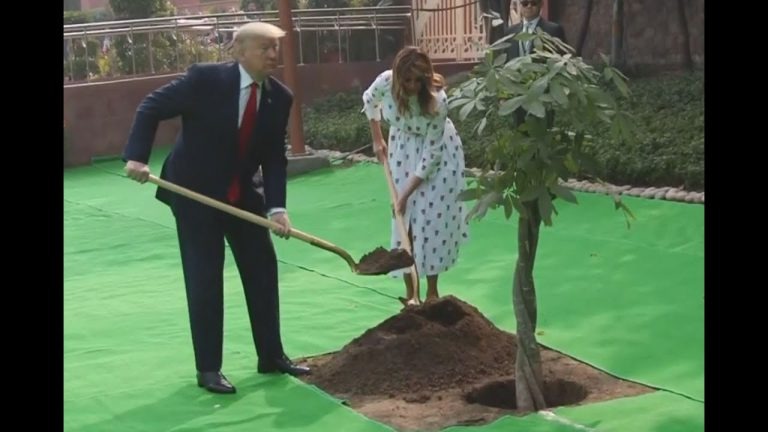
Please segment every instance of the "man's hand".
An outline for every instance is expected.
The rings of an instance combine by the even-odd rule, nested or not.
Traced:
[[[278,212],[280,213],[275,213],[270,216],[270,220],[280,225],[282,227],[279,229],[273,229],[273,232],[278,236],[286,239],[290,238],[291,224],[287,214],[287,212]]]
[[[145,164],[140,162],[134,161],[128,161],[125,166],[124,170],[128,177],[142,184],[148,181],[150,173],[149,167]]]

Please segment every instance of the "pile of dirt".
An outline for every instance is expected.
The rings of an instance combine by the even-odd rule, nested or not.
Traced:
[[[419,392],[431,392],[468,386],[490,376],[513,375],[516,352],[516,341],[513,335],[499,330],[474,307],[452,296],[447,296],[418,308],[406,309],[356,338],[315,370],[306,380],[333,394],[347,396],[358,395],[385,395],[389,397],[400,397]]]

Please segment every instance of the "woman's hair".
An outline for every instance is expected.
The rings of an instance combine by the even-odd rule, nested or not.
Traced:
[[[408,110],[408,97],[402,84],[402,80],[406,77],[413,76],[417,78],[421,84],[417,95],[422,114],[430,116],[434,115],[437,111],[437,101],[434,92],[434,74],[431,61],[428,55],[417,47],[409,46],[402,49],[397,55],[394,60],[392,68],[393,72],[393,91],[399,114],[405,114]]]

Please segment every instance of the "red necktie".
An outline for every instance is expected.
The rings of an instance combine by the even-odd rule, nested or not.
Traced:
[[[239,130],[238,147],[238,161],[235,174],[231,184],[229,188],[227,197],[230,203],[235,204],[239,202],[241,193],[241,174],[240,169],[241,165],[240,161],[242,161],[246,158],[249,142],[257,114],[258,88],[258,83],[252,83],[250,87],[250,92]]]

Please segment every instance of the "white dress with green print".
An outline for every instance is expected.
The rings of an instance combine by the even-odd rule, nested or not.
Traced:
[[[457,197],[465,187],[464,168],[464,156],[461,141],[451,120],[447,118],[447,97],[444,91],[437,92],[438,113],[431,117],[422,115],[416,96],[409,98],[410,110],[404,115],[399,114],[392,92],[392,72],[388,70],[379,75],[363,95],[364,111],[368,119],[384,120],[389,124],[388,159],[396,190],[401,191],[406,185],[410,177],[415,175],[425,180],[410,196],[404,220],[407,226],[409,221],[414,241],[413,253],[419,275],[435,275],[445,271],[456,263],[460,245],[468,239],[468,231],[465,220],[465,206]],[[392,223],[391,248],[401,247],[402,241],[393,217]],[[394,276],[402,275],[403,270],[390,273]]]

